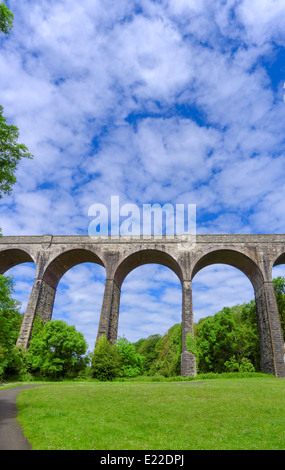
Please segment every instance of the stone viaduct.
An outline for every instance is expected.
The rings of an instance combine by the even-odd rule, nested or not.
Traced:
[[[36,313],[46,321],[51,320],[57,286],[62,276],[73,266],[86,262],[96,263],[104,267],[106,272],[105,288],[97,337],[106,334],[108,341],[115,342],[117,337],[121,286],[127,275],[138,266],[150,263],[161,264],[171,269],[178,277],[182,286],[182,340],[181,373],[184,377],[196,375],[196,364],[195,357],[187,351],[185,343],[187,332],[193,333],[193,314],[191,281],[200,270],[209,265],[216,264],[227,264],[235,267],[244,273],[251,281],[255,294],[260,342],[261,360],[261,369],[265,372],[280,377],[285,377],[284,342],[272,281],[272,267],[285,263],[285,235],[197,235],[194,239],[192,235],[168,236],[152,236],[147,239],[143,236],[105,237],[42,235],[44,236],[8,236],[0,238],[0,273],[3,274],[12,267],[25,262],[34,262],[36,266],[36,275],[23,321],[17,345],[24,348],[28,347],[30,337]]]

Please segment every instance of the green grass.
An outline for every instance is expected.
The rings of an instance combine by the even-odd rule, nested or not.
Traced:
[[[18,396],[19,420],[34,450],[127,450],[170,450],[205,449],[212,450],[243,449],[270,450],[285,449],[285,379],[259,377],[247,379],[207,380],[198,385],[182,382],[157,382],[141,383],[137,382],[89,383],[65,383],[46,385],[23,391]]]

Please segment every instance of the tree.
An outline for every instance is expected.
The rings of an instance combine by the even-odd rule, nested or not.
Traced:
[[[7,6],[6,7],[2,1],[0,4],[0,32],[3,32],[4,34],[8,34],[12,28],[13,26],[13,20],[14,16],[12,12],[9,10]]]
[[[256,370],[259,370],[260,357],[259,352],[259,340],[257,323],[256,318],[255,303],[253,301],[247,304],[235,306],[231,308],[227,307],[213,316],[208,317],[201,319],[195,327],[195,336],[198,352],[198,366],[199,372],[223,372],[234,366],[235,363],[242,364],[243,358],[252,364]]]
[[[235,348],[234,344],[236,340],[234,328],[234,322],[229,308],[224,308],[224,310],[213,316],[205,318],[199,325],[195,335],[197,341],[198,351],[198,364],[200,372],[211,372],[209,371],[222,372],[224,369],[224,364],[234,353]]]
[[[284,277],[280,276],[274,279],[273,280],[273,284],[276,297],[277,304],[280,317],[280,320],[284,338],[285,338],[285,281]]]
[[[149,372],[150,369],[153,363],[158,357],[159,351],[158,353],[157,344],[161,339],[161,335],[157,334],[153,335],[150,335],[148,338],[139,340],[135,345],[136,351],[139,354],[143,357],[143,368],[145,372]]]
[[[86,360],[85,356],[87,349],[87,344],[82,334],[76,330],[74,326],[70,326],[60,320],[53,320],[46,323],[43,328],[39,328],[38,333],[33,335],[30,344],[27,355],[27,361],[32,372],[37,372],[44,376],[54,378],[77,376],[78,372],[86,367]]]
[[[168,330],[168,331],[157,343],[156,347],[158,354],[157,359],[153,363],[148,374],[153,375],[158,374],[162,375],[166,377],[180,375],[181,371],[181,363],[180,361],[182,349],[182,333],[181,324],[176,324]]]
[[[121,360],[120,372],[119,375],[125,377],[134,377],[142,374],[143,370],[143,357],[135,351],[135,345],[130,342],[125,338],[119,338],[117,342],[117,352]]]
[[[3,114],[3,107],[0,105],[0,199],[3,194],[11,194],[12,188],[16,181],[15,173],[19,162],[22,158],[34,158],[28,151],[27,147],[23,144],[19,144],[17,140],[19,136],[19,132],[17,127],[13,125],[9,125]]]
[[[94,353],[92,358],[91,369],[91,375],[96,378],[102,381],[108,380],[112,380],[119,375],[120,369],[120,359],[115,345],[113,345],[107,340],[105,335],[102,335],[98,340],[95,346]]]
[[[255,369],[253,365],[248,358],[243,358],[240,363],[240,365],[237,361],[235,356],[232,356],[229,361],[226,361],[224,365],[228,372],[255,372]]]
[[[18,302],[12,298],[13,290],[13,279],[14,278],[0,275],[0,376],[4,374],[12,363],[16,352],[14,351],[22,320],[22,316],[20,312],[20,302]]]
[[[241,365],[243,359],[247,359],[253,365],[256,370],[260,370],[260,348],[258,326],[257,322],[257,318],[256,305],[254,300],[239,306],[232,307],[232,310],[235,317],[237,327],[239,331],[239,340],[237,352],[238,356],[237,357]]]

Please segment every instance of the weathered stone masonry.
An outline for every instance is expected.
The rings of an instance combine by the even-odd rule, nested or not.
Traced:
[[[58,236],[46,235],[41,236],[5,237],[0,238],[0,273],[4,274],[8,269],[21,263],[34,262],[36,266],[36,274],[17,344],[24,348],[28,347],[33,324],[36,313],[46,321],[51,320],[57,285],[63,275],[72,267],[84,262],[94,262],[104,267],[106,272],[105,289],[97,337],[105,334],[112,343],[116,341],[118,329],[120,297],[122,283],[128,274],[138,266],[149,263],[157,263],[168,267],[176,273],[182,285],[182,341],[181,370],[183,376],[196,376],[196,357],[187,351],[185,342],[188,332],[193,333],[193,311],[191,282],[196,274],[205,267],[212,264],[228,264],[241,270],[251,281],[255,294],[260,342],[262,371],[285,378],[284,343],[272,280],[272,266],[285,263],[285,235],[199,235],[195,238],[185,235],[174,237],[151,237],[147,239],[139,236],[133,237],[100,237],[91,239],[87,236]]]

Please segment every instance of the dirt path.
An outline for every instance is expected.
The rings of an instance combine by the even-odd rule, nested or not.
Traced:
[[[27,388],[30,388],[39,385],[23,385],[25,386],[14,387],[3,390],[0,389],[0,450],[32,450],[31,446],[23,434],[21,427],[17,421],[17,414],[16,399],[19,392]]]

